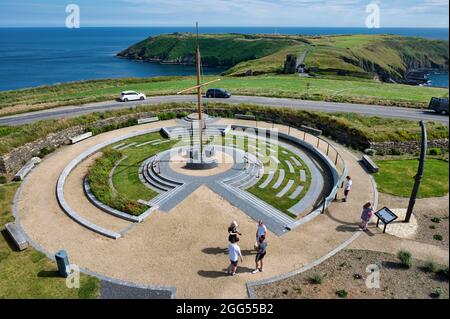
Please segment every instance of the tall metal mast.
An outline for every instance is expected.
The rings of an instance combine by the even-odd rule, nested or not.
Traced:
[[[203,159],[203,126],[202,105],[201,84],[201,58],[199,42],[199,30],[198,21],[196,24],[196,29],[197,35],[196,39],[197,47],[196,59],[197,65],[197,87],[198,103],[199,125],[199,131],[200,151],[200,159]]]

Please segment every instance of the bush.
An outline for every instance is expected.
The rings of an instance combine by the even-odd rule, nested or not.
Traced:
[[[436,228],[436,226],[435,225],[431,225],[429,228],[433,230],[437,229]]]
[[[0,175],[0,184],[6,184],[7,183],[7,179],[6,176]]]
[[[400,250],[397,256],[399,259],[401,263],[401,264],[404,268],[408,269],[412,267],[412,256],[410,252],[405,250]]]
[[[447,266],[439,270],[439,273],[444,276],[448,279],[449,275],[449,266]]]
[[[45,148],[41,149],[37,155],[37,157],[41,158],[41,159],[50,154],[54,152],[57,149],[54,147],[43,147]]]
[[[435,223],[439,224],[441,221],[441,219],[437,217],[435,217],[430,220],[434,223]]]
[[[430,148],[427,153],[428,153],[428,155],[434,156],[438,156],[442,155],[442,150],[439,148]]]
[[[434,273],[438,272],[440,269],[439,270],[439,265],[433,261],[429,260],[431,261],[426,261],[423,267],[423,269],[425,272]]]
[[[313,284],[322,284],[324,280],[324,275],[316,273],[317,274],[315,274],[311,277],[310,278],[310,282]]]
[[[437,234],[433,236],[434,240],[438,241],[442,241],[443,240],[443,236],[439,234]]]
[[[336,291],[336,295],[340,298],[347,298],[348,296],[348,292],[345,290],[338,290],[340,291]]]
[[[440,287],[436,288],[431,294],[431,297],[437,299],[441,298],[444,294],[444,290],[441,288]]]

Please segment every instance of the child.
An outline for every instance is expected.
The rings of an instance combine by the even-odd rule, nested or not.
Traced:
[[[367,228],[370,221],[374,213],[372,207],[371,208],[371,203],[368,203],[363,206],[363,211],[361,217],[362,221],[360,226],[363,231],[367,231]]]
[[[343,202],[347,202],[349,193],[350,193],[352,186],[353,183],[351,177],[349,176],[347,176],[344,188],[344,197]]]

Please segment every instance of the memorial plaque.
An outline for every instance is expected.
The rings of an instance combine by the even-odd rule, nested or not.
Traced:
[[[398,216],[389,209],[390,208],[384,207],[384,208],[375,213],[375,216],[378,218],[377,225],[378,228],[380,220],[384,225],[384,229],[383,234],[384,232],[385,234],[387,225],[388,225],[398,219]]]

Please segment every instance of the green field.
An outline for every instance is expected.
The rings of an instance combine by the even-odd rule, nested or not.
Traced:
[[[13,182],[12,184],[0,185],[0,227],[1,231],[0,240],[0,299],[7,298],[21,299],[25,298],[36,299],[73,299],[78,298],[85,299],[98,297],[100,284],[97,278],[81,275],[80,289],[68,289],[65,284],[65,279],[60,277],[57,273],[57,268],[55,262],[50,261],[45,255],[30,247],[26,250],[22,252],[17,252],[11,241],[7,236],[4,225],[15,220],[12,214],[12,201],[19,184]]]
[[[448,90],[445,89],[381,83],[348,77],[334,78],[301,78],[295,75],[268,75],[253,77],[222,77],[222,81],[215,85],[228,89],[232,94],[290,98],[371,104],[392,105],[410,107],[427,107],[431,97],[443,97],[448,96]],[[101,80],[71,83],[23,90],[0,92],[0,116],[52,108],[67,105],[78,105],[93,102],[109,101],[117,98],[120,92],[126,90],[134,90],[142,92],[149,96],[169,95],[175,94],[182,89],[196,85],[195,77],[163,77],[165,78]],[[203,81],[208,81],[218,78],[214,76],[206,76]]]
[[[418,159],[413,160],[380,160],[375,162],[380,168],[380,172],[374,175],[379,189],[383,193],[389,194],[402,197],[410,197],[414,183],[414,176],[416,175],[418,166]],[[441,197],[449,193],[449,162],[436,159],[428,159],[426,162],[425,173],[419,191],[418,198]]]

